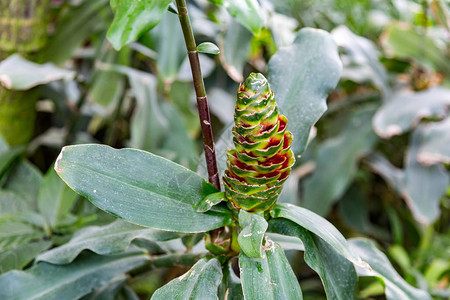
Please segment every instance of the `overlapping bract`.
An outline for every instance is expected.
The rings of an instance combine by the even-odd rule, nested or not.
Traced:
[[[227,151],[228,159],[227,163],[228,167],[223,178],[226,198],[231,201],[235,208],[251,211],[263,211],[271,209],[276,202],[281,192],[283,183],[288,177],[295,160],[293,153],[290,147],[293,137],[290,132],[286,131],[287,121],[286,117],[280,114],[272,91],[266,78],[261,74],[252,73],[240,87],[238,91],[235,113],[235,125],[233,129],[235,149]]]

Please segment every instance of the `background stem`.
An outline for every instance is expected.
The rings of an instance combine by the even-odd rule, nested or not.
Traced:
[[[209,180],[214,186],[220,190],[220,185],[213,137],[210,116],[205,89],[195,40],[191,25],[185,0],[176,0],[178,11],[178,15],[182,29],[185,41],[192,72],[194,86],[195,90],[202,132],[204,149],[209,179]]]

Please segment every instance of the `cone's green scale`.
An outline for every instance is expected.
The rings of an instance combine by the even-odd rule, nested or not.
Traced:
[[[280,195],[284,181],[288,178],[295,160],[293,153],[290,148],[293,136],[290,132],[286,131],[287,121],[286,117],[280,114],[272,91],[266,78],[261,74],[252,73],[239,88],[238,92],[234,118],[235,124],[232,130],[235,149],[227,150],[227,169],[223,178],[226,198],[231,201],[235,208],[250,211],[264,211],[272,208]]]

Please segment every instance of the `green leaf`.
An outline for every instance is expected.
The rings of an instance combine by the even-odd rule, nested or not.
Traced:
[[[80,5],[67,9],[65,13],[57,18],[57,22],[55,26],[55,32],[48,44],[43,50],[44,61],[52,62],[58,65],[63,63],[74,55],[76,51],[89,37],[97,32],[106,31],[111,14],[107,5],[108,0],[92,0],[84,2]],[[105,18],[105,13],[107,13],[108,18]]]
[[[75,72],[60,68],[57,67],[50,63],[40,65],[29,61],[17,54],[13,54],[6,59],[0,62],[0,82],[6,89],[21,90],[27,90],[33,87],[51,82],[57,80],[70,80],[75,76]]]
[[[77,299],[87,294],[99,286],[107,284],[118,276],[146,263],[149,257],[141,252],[133,252],[114,256],[100,256],[87,253],[83,253],[78,259],[71,264],[67,265],[59,266],[41,262],[25,272],[21,271],[12,271],[0,276],[0,298],[3,299],[61,299],[62,295],[66,299]]]
[[[290,220],[318,236],[331,246],[339,253],[347,259],[357,265],[367,268],[369,266],[350,249],[349,245],[343,236],[330,222],[316,214],[306,209],[290,204],[277,204],[271,212],[272,217],[277,218],[284,218]]]
[[[145,0],[141,1],[127,0],[111,0],[111,7],[114,12],[115,16],[107,36],[110,41],[116,50],[118,50],[125,45],[138,39],[140,35],[148,31],[157,25],[161,20],[168,7],[172,0]]]
[[[215,258],[208,261],[205,259],[200,260],[193,266],[191,270],[180,277],[176,278],[157,290],[153,295],[151,299],[156,300],[160,299],[164,300],[171,299],[206,299],[217,299],[218,288],[223,276],[219,261]]]
[[[346,64],[343,71],[342,77],[352,80],[359,83],[364,83],[364,81],[372,81],[377,88],[382,92],[384,97],[390,96],[390,90],[388,82],[388,76],[386,70],[379,60],[380,54],[374,43],[370,40],[361,36],[354,34],[350,29],[343,25],[340,25],[331,32],[336,44],[344,49],[344,56]]]
[[[202,53],[211,54],[212,54],[216,55],[220,53],[220,51],[218,47],[214,44],[210,42],[204,42],[197,46],[197,50]]]
[[[450,117],[447,117],[446,119],[440,122],[427,123],[426,125],[423,125],[422,135],[423,137],[419,142],[417,153],[417,160],[424,165],[428,166],[429,165],[441,163],[450,164]]]
[[[435,40],[406,23],[398,23],[398,22],[390,25],[383,34],[382,44],[386,52],[393,56],[410,60],[412,59],[416,61],[420,64],[431,69],[443,72],[448,75],[450,74],[450,69],[449,58],[446,54],[445,45],[439,45]]]
[[[281,111],[288,119],[288,129],[295,136],[291,147],[296,155],[302,154],[306,148],[311,128],[327,109],[326,100],[329,93],[334,89],[340,78],[342,64],[338,55],[338,49],[330,34],[322,30],[307,28],[303,28],[298,33],[294,43],[290,46],[282,48],[275,53],[269,61],[268,72],[269,82]]]
[[[215,205],[223,201],[225,201],[225,196],[224,192],[217,192],[219,193],[214,193],[207,196],[203,199],[202,200],[197,207],[197,212],[203,212],[201,213],[208,211]]]
[[[428,90],[417,92],[405,92],[395,95],[390,101],[386,103],[378,110],[373,119],[373,126],[375,131],[380,137],[388,139],[395,135],[399,135],[410,129],[418,124],[422,118],[443,118],[446,114],[447,108],[450,104],[450,89],[442,87],[436,87]]]
[[[60,246],[43,253],[36,258],[36,261],[43,261],[55,264],[67,264],[73,261],[83,250],[87,249],[99,255],[109,255],[119,253],[125,251],[133,240],[138,239],[144,239],[152,241],[164,241],[174,239],[180,237],[180,235],[172,232],[162,231],[141,227],[121,220],[118,220],[105,226],[92,226],[84,228],[76,233],[70,241]]]
[[[416,220],[424,224],[428,225],[434,222],[440,216],[440,199],[444,196],[449,185],[449,174],[444,166],[439,164],[433,165],[423,165],[418,160],[418,153],[421,143],[425,139],[426,133],[426,125],[416,127],[413,133],[409,148],[406,154],[405,167],[405,186],[402,195],[404,197]]]
[[[207,195],[217,191],[214,187],[196,174],[183,167],[165,159],[146,152],[132,149],[125,149],[117,150],[107,146],[99,145],[80,145],[76,146],[64,147],[55,165],[55,169],[62,179],[73,189],[88,199],[101,209],[135,224],[166,230],[184,232],[201,232],[215,229],[232,223],[229,211],[225,209],[214,208],[206,213],[197,213],[194,207]]]
[[[215,0],[211,1],[210,1],[214,3],[223,5],[227,10],[237,21],[248,29],[254,34],[260,34],[261,29],[264,25],[264,15],[263,10],[257,0],[223,0],[219,2]]]
[[[46,219],[49,225],[53,228],[58,227],[67,216],[78,197],[78,195],[71,190],[58,176],[52,167],[43,178],[41,187],[39,191],[38,200],[38,207],[40,212]]]
[[[352,115],[342,133],[337,137],[327,140],[321,144],[316,162],[317,166],[312,176],[308,177],[304,182],[304,193],[302,199],[302,206],[318,214],[323,216],[327,214],[332,206],[345,192],[357,172],[359,159],[370,152],[378,137],[373,132],[371,123],[366,120],[371,120],[374,113],[374,106],[364,106]]]
[[[265,258],[251,258],[247,256],[241,251],[239,258],[240,276],[242,283],[244,297],[248,300],[258,300],[262,297],[267,300],[286,299],[300,300],[303,299],[300,287],[296,277],[288,261],[282,248],[277,244],[267,238],[265,246]]]
[[[242,209],[239,212],[239,224],[242,230],[239,234],[238,238],[238,242],[242,250],[248,257],[259,258],[263,258],[262,244],[263,238],[268,226],[266,220],[261,216],[255,213],[249,213]]]
[[[359,276],[375,276],[379,278],[384,282],[385,288],[385,292],[387,300],[430,300],[432,299],[428,293],[422,290],[417,289],[409,285],[395,270],[390,263],[388,259],[381,251],[377,249],[373,242],[366,239],[359,238],[357,239],[350,239],[349,243],[352,249],[361,256],[361,258],[369,263],[372,269],[372,270],[357,268]]]
[[[20,245],[19,246],[2,251],[0,251],[0,273],[4,273],[11,270],[16,269],[21,269],[33,260],[38,254],[47,249],[53,244],[48,241],[39,241]]]
[[[290,236],[294,236],[301,239],[305,248],[305,261],[313,270],[319,274],[325,289],[327,295],[327,299],[353,299],[354,292],[357,278],[355,269],[352,263],[339,254],[336,250],[319,237],[291,221],[284,219],[274,219],[269,222],[270,231]]]

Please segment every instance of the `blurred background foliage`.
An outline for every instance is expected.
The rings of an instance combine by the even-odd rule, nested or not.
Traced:
[[[298,30],[304,27],[322,28],[331,33],[339,49],[344,68],[339,85],[329,96],[328,109],[311,133],[308,150],[299,158],[280,200],[300,205],[328,218],[347,237],[366,237],[376,240],[396,270],[409,284],[428,291],[436,299],[450,298],[449,174],[450,154],[450,33],[449,2],[444,0],[409,1],[405,0],[272,0],[250,1],[248,6],[233,0],[216,1],[194,0],[188,3],[197,42],[214,42],[222,50],[218,56],[200,54],[216,139],[221,143],[221,133],[229,130],[233,118],[235,95],[239,83],[251,72],[266,73],[269,58],[279,49],[292,43]],[[113,217],[102,212],[70,190],[53,171],[52,165],[63,145],[81,143],[102,143],[117,147],[131,147],[153,152],[203,174],[202,145],[191,75],[180,26],[176,14],[166,13],[160,24],[139,39],[116,52],[105,38],[113,16],[108,0],[47,0],[23,1],[5,0],[0,5],[0,134],[4,136],[0,144],[0,273],[29,267],[34,259],[44,256],[47,249],[67,243],[74,234],[84,236],[94,226],[114,226]],[[176,256],[186,247],[191,250],[201,236],[179,243],[151,245],[140,239],[134,239],[134,247],[144,247],[152,253],[163,253],[163,258],[150,266],[144,264],[125,277],[125,269],[116,270],[115,276],[105,280],[106,286],[87,295],[85,299],[98,299],[102,294],[121,299],[146,298],[158,287],[186,270],[182,265],[191,265],[196,261],[195,250],[192,255]],[[305,299],[321,299],[325,296],[319,277],[305,264],[302,252],[290,251],[289,258],[300,281]],[[359,277],[356,297],[362,299],[384,299],[384,283],[371,277]],[[78,260],[94,267],[94,254],[85,253]],[[219,163],[225,159],[225,153],[218,153]],[[124,251],[129,242],[114,252]]]

